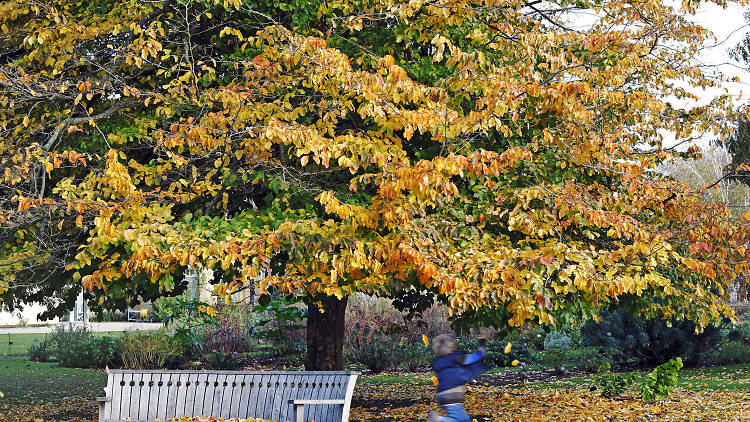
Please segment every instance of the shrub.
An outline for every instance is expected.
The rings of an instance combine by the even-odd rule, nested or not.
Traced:
[[[716,326],[710,325],[700,334],[695,334],[695,324],[689,321],[671,321],[671,328],[667,321],[659,319],[644,319],[631,315],[625,308],[618,308],[613,311],[601,313],[602,321],[598,323],[590,321],[584,324],[581,330],[581,345],[611,350],[614,358],[621,362],[632,361],[644,365],[657,365],[677,356],[682,356],[686,363],[694,364],[709,355],[709,351],[719,343],[720,331]]]
[[[736,325],[731,329],[727,335],[727,340],[734,341],[750,343],[750,320],[745,319],[742,323]]]
[[[397,334],[413,343],[420,342],[423,334],[431,338],[441,334],[454,334],[446,306],[436,304],[428,308],[417,317],[409,318],[395,307],[390,299],[367,295],[363,293],[355,293],[349,297],[346,311],[345,328],[345,338],[351,337],[357,325],[361,327],[379,327],[388,334]]]
[[[119,352],[121,337],[103,336],[101,337],[93,337],[95,347],[101,352],[101,359],[98,367],[101,368],[105,366],[116,368],[122,367],[122,363]]]
[[[422,343],[410,343],[406,338],[402,338],[401,342],[396,349],[398,364],[406,367],[412,372],[416,372],[420,366],[426,366],[430,364],[432,356],[432,352],[429,346],[426,346]]]
[[[255,335],[273,345],[278,354],[287,354],[300,352],[305,344],[304,329],[307,316],[307,308],[297,306],[298,301],[291,297],[272,300],[268,295],[264,295],[259,298],[258,305],[251,309],[259,321],[256,325]]]
[[[651,401],[668,396],[674,391],[678,378],[678,372],[683,366],[682,358],[678,357],[655,368],[652,372],[647,375],[641,388],[641,393],[643,401]]]
[[[226,354],[233,354],[245,352],[249,350],[250,340],[253,330],[254,323],[253,315],[245,306],[234,303],[231,305],[225,306],[218,310],[215,318],[203,325],[204,349],[209,352],[216,352]]]
[[[543,352],[542,359],[545,365],[550,368],[556,370],[554,371],[558,373],[562,373],[567,362],[567,350],[560,348],[548,348]]]
[[[96,337],[92,336],[87,339],[79,341],[69,344],[65,347],[58,350],[57,356],[59,364],[64,367],[81,368],[101,368],[112,365],[117,359],[114,351],[117,340],[111,337]]]
[[[600,390],[602,396],[608,398],[620,396],[625,393],[628,388],[634,384],[639,373],[635,372],[627,374],[615,373],[611,373],[611,364],[606,361],[599,369],[600,376],[599,376],[594,379],[593,385]]]
[[[397,362],[397,350],[398,344],[381,331],[371,330],[367,327],[360,329],[358,325],[354,330],[352,336],[349,340],[345,355],[348,361],[363,365],[373,373],[380,373],[395,366]]]
[[[205,338],[202,334],[205,326],[214,322],[214,317],[208,314],[198,311],[202,307],[206,307],[209,305],[196,299],[187,300],[180,297],[175,297],[175,307],[171,309],[172,314],[164,318],[165,325],[168,329],[166,333],[174,343],[178,349],[180,354],[188,358],[201,355],[204,350],[204,344]],[[162,312],[166,312],[162,306]]]
[[[571,337],[563,332],[557,331],[552,331],[547,333],[544,340],[544,346],[545,350],[550,349],[559,349],[566,350],[570,349],[572,341]]]
[[[152,313],[158,321],[165,321],[171,319],[172,317],[179,316],[182,309],[179,301],[186,298],[170,297],[160,297],[155,300],[152,305]]]
[[[611,365],[608,358],[596,348],[592,347],[586,347],[582,348],[569,350],[566,353],[566,366],[573,368],[580,368],[590,372],[594,372],[604,365],[607,364]]]
[[[49,362],[52,357],[52,353],[53,349],[46,338],[40,342],[36,338],[33,343],[28,349],[28,356],[31,361],[38,362]]]
[[[69,324],[68,329],[63,325],[57,327],[51,334],[48,340],[53,352],[61,366],[79,368],[102,368],[106,366],[117,366],[118,360],[116,351],[117,349],[118,339],[111,337],[95,337],[85,326],[75,327]]]
[[[750,344],[742,341],[731,341],[718,349],[717,353],[717,357],[720,363],[726,364],[743,363],[750,363]]]
[[[207,364],[210,369],[221,370],[233,370],[239,368],[241,365],[241,359],[239,354],[235,352],[233,353],[225,353],[216,351],[206,355]]]
[[[181,350],[181,346],[160,330],[153,333],[146,333],[130,334],[126,335],[121,339],[119,351],[123,367],[130,369],[160,369],[169,367],[173,368],[178,365],[182,357]]]
[[[388,299],[371,296],[361,293],[355,293],[349,297],[346,310],[345,327],[345,338],[353,338],[361,334],[361,327],[380,327],[382,331],[389,332],[400,331],[404,324],[404,319],[402,314],[392,305],[392,301]]]
[[[433,338],[441,334],[455,334],[452,328],[447,308],[443,305],[435,304],[423,312],[419,317],[411,318],[404,317],[403,325],[404,329],[401,331],[401,335],[405,336],[408,340],[415,343],[420,342],[423,334],[429,338]]]

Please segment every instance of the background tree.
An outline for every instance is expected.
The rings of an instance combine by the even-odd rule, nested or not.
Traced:
[[[694,189],[703,193],[705,199],[714,202],[724,203],[732,212],[736,216],[746,213],[750,204],[750,188],[737,179],[730,169],[737,155],[730,153],[727,148],[721,145],[721,141],[717,141],[714,146],[704,148],[701,152],[699,158],[687,159],[677,159],[665,164],[661,168],[665,173],[687,184]],[[737,135],[737,131],[728,138],[732,141]],[[727,145],[736,145],[730,141]]]
[[[220,269],[224,282],[216,291],[227,297],[263,272],[272,274],[259,281],[261,290],[300,296],[309,304],[307,369],[340,369],[346,296],[357,291],[396,297],[403,307],[419,307],[436,296],[471,323],[517,326],[530,319],[553,324],[595,315],[601,305],[632,294],[640,315],[693,320],[699,327],[732,312],[723,299],[725,286],[745,264],[746,226],[731,219],[725,205],[707,201],[687,186],[652,170],[676,156],[692,156],[662,146],[662,131],[673,131],[680,142],[699,132],[726,133],[733,103],[725,92],[699,108],[673,109],[661,98],[697,99],[690,89],[718,85],[689,60],[710,34],[684,17],[695,9],[689,1],[679,10],[660,3],[586,1],[547,3],[518,1],[346,2],[175,0],[142,2],[135,0],[16,0],[0,4],[0,164],[0,273],[12,292],[29,281],[39,286],[80,284],[107,307],[174,291],[185,266]],[[597,18],[582,30],[567,27],[578,11]],[[665,267],[691,277],[666,277]]]

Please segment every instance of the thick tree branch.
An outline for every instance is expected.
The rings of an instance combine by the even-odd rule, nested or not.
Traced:
[[[141,103],[140,101],[129,101],[127,102],[117,103],[105,111],[97,115],[91,116],[73,118],[69,118],[59,123],[44,146],[45,151],[50,151],[55,145],[62,131],[63,130],[73,125],[84,123],[91,121],[97,121],[109,117],[117,111],[121,109],[135,106]]]

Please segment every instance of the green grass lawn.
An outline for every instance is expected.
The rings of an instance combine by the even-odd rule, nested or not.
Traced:
[[[74,398],[93,399],[98,396],[103,395],[107,377],[105,373],[92,370],[64,368],[60,367],[55,363],[41,363],[31,362],[21,357],[0,358],[0,391],[4,392],[4,396],[0,401],[0,413],[16,406],[31,406],[39,404],[59,403],[69,401]]]
[[[36,341],[41,342],[50,334],[40,333],[32,333],[30,334],[0,334],[0,356],[17,355],[25,355],[29,347]],[[92,333],[96,336],[103,336],[107,335],[116,336],[123,334],[123,332],[116,331],[118,332],[98,332]]]

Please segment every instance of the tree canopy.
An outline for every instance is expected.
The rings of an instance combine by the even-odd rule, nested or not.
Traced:
[[[746,219],[732,220],[724,205],[710,202],[684,184],[653,170],[665,161],[698,153],[664,144],[664,132],[672,132],[681,146],[703,133],[726,135],[733,105],[727,92],[699,106],[674,107],[664,99],[697,100],[693,90],[721,85],[721,81],[705,73],[692,57],[713,36],[688,18],[697,6],[688,0],[678,9],[659,1],[379,0],[248,1],[242,0],[10,0],[0,6],[0,278],[12,292],[27,285],[83,286],[105,306],[172,291],[186,266],[216,268],[225,282],[219,292],[229,295],[267,270],[271,275],[259,281],[261,289],[310,297],[312,304],[360,291],[397,297],[411,291],[437,293],[456,313],[498,310],[511,325],[593,316],[600,305],[632,295],[641,314],[693,319],[701,326],[732,312],[723,299],[727,284],[746,267]]]

